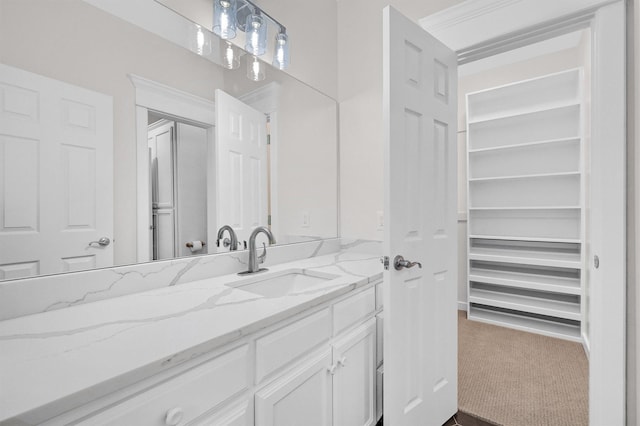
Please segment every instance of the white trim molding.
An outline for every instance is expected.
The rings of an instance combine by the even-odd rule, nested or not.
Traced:
[[[130,73],[128,76],[135,88],[136,94],[136,105],[142,107],[152,110],[179,117],[188,117],[189,119],[208,126],[215,125],[215,102],[171,87]]]
[[[213,146],[214,136],[212,128],[215,124],[215,102],[136,75],[130,74],[128,76],[135,88],[136,110],[137,199],[137,262],[147,262],[151,260],[151,243],[149,239],[151,201],[149,188],[150,188],[148,140],[148,114],[150,110],[178,119],[183,122],[192,124],[207,129],[207,137],[209,146]],[[211,156],[208,160],[208,167],[212,170],[213,161]],[[209,211],[214,211],[211,205],[207,205]],[[207,184],[212,186],[212,181]]]
[[[512,33],[543,25],[547,28],[549,23],[561,17],[568,17],[583,14],[611,2],[611,0],[468,0],[432,15],[423,18],[418,21],[423,28],[446,45],[458,53],[473,46],[485,44],[490,40],[507,39],[512,39]],[[563,25],[567,27],[568,19],[563,19]]]

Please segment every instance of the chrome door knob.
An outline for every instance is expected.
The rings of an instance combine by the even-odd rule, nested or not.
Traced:
[[[92,246],[96,244],[100,246],[104,247],[109,245],[111,241],[109,238],[105,237],[102,237],[98,240],[89,242],[88,246]]]
[[[405,258],[401,255],[397,255],[394,259],[394,267],[396,270],[400,270],[406,268],[411,268],[417,265],[420,268],[422,268],[422,264],[419,262],[414,262],[403,259]]]

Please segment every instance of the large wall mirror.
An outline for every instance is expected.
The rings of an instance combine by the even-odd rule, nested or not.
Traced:
[[[232,248],[223,241],[217,246],[217,233],[224,224],[236,229],[240,251],[255,226],[270,226],[278,245],[337,237],[338,222],[337,105],[335,100],[264,62],[217,38],[209,30],[154,0],[0,0],[0,281],[179,257],[225,252]]]

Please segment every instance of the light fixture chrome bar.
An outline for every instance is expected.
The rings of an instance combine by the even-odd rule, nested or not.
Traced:
[[[280,32],[282,33],[286,33],[286,27],[258,6],[253,2],[250,0],[238,0],[238,11],[240,8],[242,3],[250,5],[253,9],[258,11],[263,15],[268,18],[271,22],[279,27],[280,27]]]

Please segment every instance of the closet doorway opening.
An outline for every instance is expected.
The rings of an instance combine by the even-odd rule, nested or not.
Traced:
[[[583,24],[582,28],[461,65],[459,69],[459,94],[460,210],[467,213],[460,225],[461,234],[466,236],[460,253],[468,280],[459,287],[461,306],[467,313],[461,317],[460,354],[472,354],[469,365],[479,365],[472,348],[489,344],[485,341],[466,342],[469,324],[491,324],[536,334],[521,348],[513,348],[517,336],[501,337],[512,342],[494,342],[490,344],[515,350],[480,354],[499,363],[500,378],[489,374],[496,383],[496,398],[505,397],[509,407],[502,411],[473,413],[504,424],[519,423],[529,416],[536,425],[541,421],[533,413],[545,413],[558,422],[588,424],[590,416],[589,400],[594,401],[593,373],[600,374],[602,348],[598,348],[596,365],[589,365],[593,329],[598,339],[604,325],[597,315],[602,300],[594,280],[597,254],[593,238],[599,239],[600,218],[592,216],[595,198],[601,202],[602,173],[592,175],[592,163],[598,173],[601,148],[592,146],[592,128],[595,134],[601,122],[594,125],[592,96],[601,96],[594,82],[594,34],[591,26]],[[490,397],[465,388],[465,360],[460,361],[460,397],[461,411],[467,403],[472,411],[492,403],[473,399]],[[522,387],[499,386],[510,381],[522,380]],[[527,356],[517,364],[510,359],[525,351]],[[539,335],[563,339],[556,344]],[[625,226],[622,214],[617,220],[616,226]],[[487,383],[474,383],[486,389]],[[555,378],[548,371],[559,371]],[[547,343],[551,350],[541,350]],[[476,374],[474,380],[483,380]]]
[[[148,120],[149,164],[151,188],[151,218],[150,236],[152,251],[152,260],[170,259],[200,254],[209,252],[206,246],[208,232],[207,197],[207,173],[208,141],[206,128],[200,127],[149,111]]]

